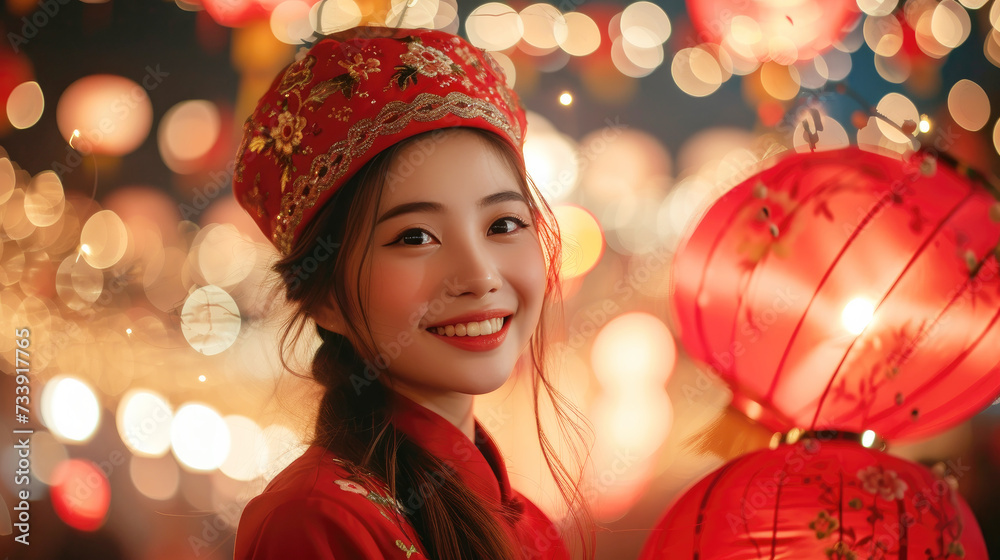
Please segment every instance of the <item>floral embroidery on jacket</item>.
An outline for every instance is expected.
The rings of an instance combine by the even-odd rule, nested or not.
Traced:
[[[393,523],[405,534],[407,532],[402,521],[404,514],[404,507],[398,500],[394,499],[388,486],[379,478],[368,470],[350,461],[334,457],[332,461],[348,472],[347,479],[338,479],[333,482],[343,491],[363,496],[375,505],[381,515],[386,519]],[[397,539],[394,544],[405,553],[409,559],[413,553],[420,554],[412,539],[409,543]]]
[[[358,484],[352,481],[344,480],[340,479],[335,481],[335,482],[342,490],[350,492],[359,494],[363,496],[367,497],[368,492],[365,488]]]

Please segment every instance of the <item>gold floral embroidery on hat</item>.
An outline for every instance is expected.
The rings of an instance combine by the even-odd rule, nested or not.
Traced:
[[[439,49],[424,45],[420,37],[407,37],[402,39],[407,45],[407,52],[400,56],[401,65],[395,67],[396,71],[393,75],[393,80],[401,90],[405,90],[408,86],[417,82],[418,74],[430,77],[455,75],[464,76],[464,71],[455,62]]]
[[[279,92],[285,94],[292,90],[302,87],[312,79],[312,68],[316,62],[316,56],[309,55],[293,63],[287,68],[278,88]]]
[[[375,58],[364,59],[364,57],[359,53],[355,55],[353,62],[349,63],[345,61],[339,61],[338,64],[346,69],[352,78],[356,80],[368,79],[368,73],[373,73],[380,72],[380,61]]]
[[[258,217],[266,217],[266,209],[264,205],[264,202],[270,192],[265,191],[263,194],[259,189],[260,179],[260,173],[257,173],[255,179],[253,189],[247,192],[243,198],[243,202],[245,206],[251,209],[256,213]]]
[[[507,135],[515,145],[521,145],[522,132],[516,119],[509,120],[497,106],[487,100],[475,98],[460,92],[451,92],[444,96],[424,92],[418,95],[410,102],[395,101],[386,104],[376,117],[357,121],[348,131],[343,140],[334,143],[326,152],[313,158],[309,173],[302,174],[294,180],[292,189],[282,195],[280,213],[273,218],[272,241],[283,254],[290,254],[295,231],[302,222],[305,212],[313,207],[320,196],[344,175],[355,158],[369,151],[373,143],[381,136],[398,134],[412,122],[433,122],[452,114],[463,119],[481,118]]]

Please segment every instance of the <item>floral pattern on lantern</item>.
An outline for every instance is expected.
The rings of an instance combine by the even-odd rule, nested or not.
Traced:
[[[654,529],[639,559],[734,559],[769,558],[777,560],[822,559],[936,560],[987,559],[987,553],[980,530],[966,503],[956,491],[956,482],[952,476],[939,477],[923,466],[848,441],[804,439],[796,443],[749,454],[731,461],[703,479],[676,500]]]

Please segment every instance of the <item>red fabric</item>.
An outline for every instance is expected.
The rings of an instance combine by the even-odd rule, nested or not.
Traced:
[[[677,499],[651,533],[639,560],[752,560],[761,559],[782,560],[930,560],[986,560],[988,556],[980,528],[967,504],[953,488],[959,481],[940,478],[926,467],[845,441],[802,440],[797,444],[759,451],[737,458],[710,474]],[[963,475],[961,467],[955,476]]]
[[[386,486],[379,480],[365,477],[324,448],[313,446],[275,477],[262,494],[250,501],[242,514],[236,537],[235,556],[237,560],[315,559],[326,560],[369,560],[387,558],[426,558],[426,552],[412,528],[387,497]],[[503,522],[526,559],[538,558],[569,560],[569,555],[556,527],[538,507],[510,487],[504,460],[494,442],[477,421],[476,426],[479,448],[457,428],[439,415],[403,397],[399,397],[394,424],[423,447],[456,469],[461,479],[487,502],[509,504],[520,513]],[[402,496],[399,500],[409,507],[420,504],[417,496]]]
[[[234,196],[283,255],[289,253],[310,220],[348,179],[377,154],[401,141],[421,133],[451,127],[475,127],[495,133],[521,154],[527,119],[515,93],[507,87],[503,71],[488,53],[444,31],[361,27],[319,41],[302,57],[279,74],[245,123],[242,143],[238,150],[233,181]]]
[[[684,346],[695,359],[711,365],[734,389],[734,406],[775,431],[833,429],[857,433],[872,430],[888,441],[926,437],[962,422],[989,405],[1000,392],[1000,271],[998,267],[1000,224],[990,217],[1000,210],[988,190],[945,163],[916,154],[903,161],[854,148],[789,155],[729,191],[715,202],[675,256],[673,307]],[[858,335],[848,330],[841,318],[844,308],[857,297],[874,305],[874,320]]]

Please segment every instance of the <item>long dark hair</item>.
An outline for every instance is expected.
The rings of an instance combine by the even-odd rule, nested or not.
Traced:
[[[498,519],[515,512],[493,511],[460,480],[453,468],[419,446],[391,423],[391,376],[374,373],[369,365],[378,354],[359,294],[349,291],[348,274],[355,274],[353,286],[361,287],[366,279],[366,266],[350,271],[347,262],[367,262],[373,243],[373,226],[382,193],[389,180],[389,168],[396,155],[407,145],[431,134],[442,134],[448,131],[435,131],[410,138],[378,154],[346,183],[311,222],[289,255],[272,265],[283,281],[286,298],[295,308],[281,335],[281,362],[290,371],[286,358],[315,318],[314,311],[331,302],[342,311],[350,337],[315,326],[322,342],[311,363],[312,376],[323,388],[312,444],[323,447],[382,478],[400,503],[414,492],[423,499],[418,506],[405,511],[429,556],[437,560],[479,559],[512,560],[542,556],[551,543],[533,543],[538,550],[516,550]],[[546,258],[547,272],[544,309],[530,346],[536,424],[543,455],[576,525],[585,557],[593,556],[589,514],[580,489],[580,472],[573,473],[555,454],[554,446],[542,429],[538,406],[544,392],[558,420],[561,435],[568,436],[578,459],[586,446],[581,413],[553,386],[545,373],[545,346],[548,311],[561,311],[561,293],[558,273],[561,249],[558,228],[550,207],[528,178],[518,153],[494,133],[466,128],[475,132],[511,166],[531,207],[532,217]],[[338,247],[334,255],[320,260],[320,247]]]

